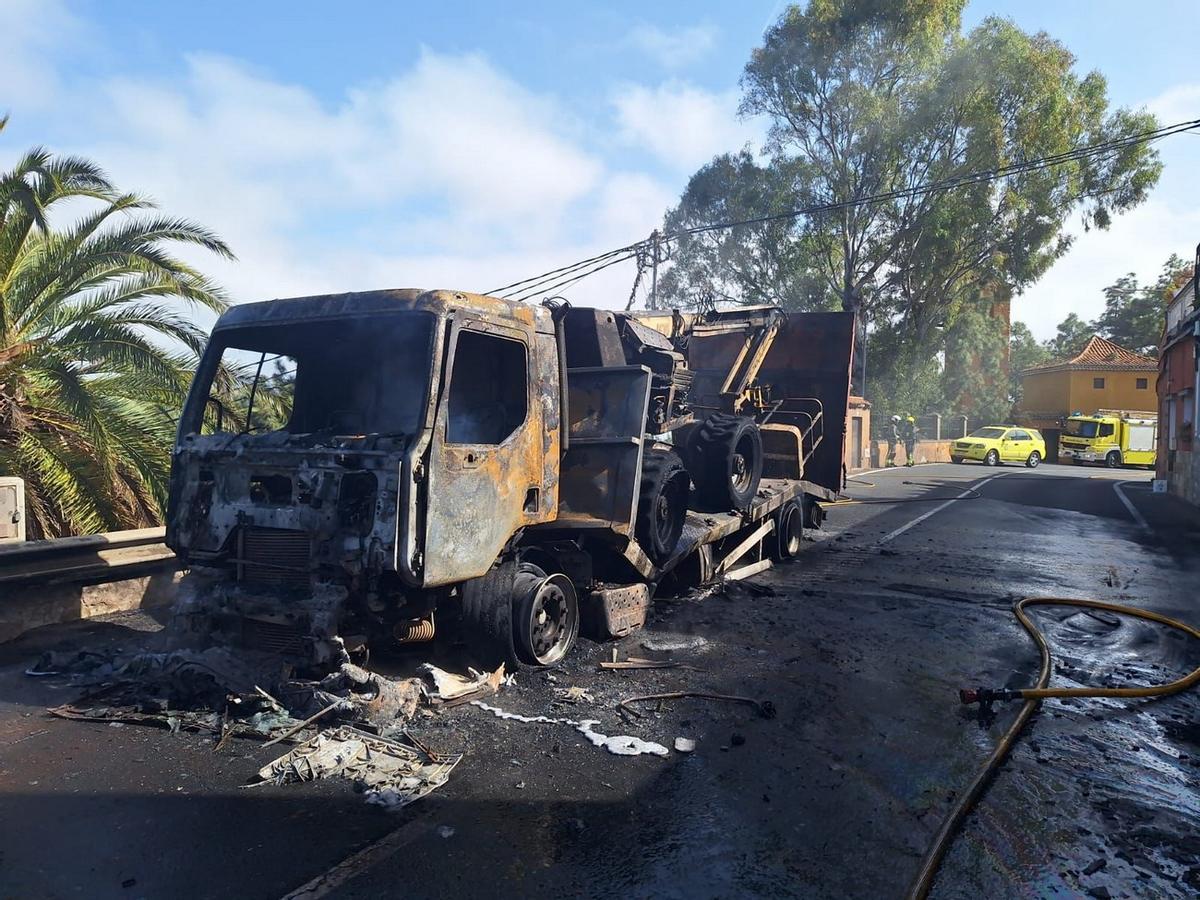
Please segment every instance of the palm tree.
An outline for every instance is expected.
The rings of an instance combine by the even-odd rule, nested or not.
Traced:
[[[25,478],[30,537],[96,532],[159,523],[166,497],[173,423],[206,335],[189,314],[201,308],[219,312],[227,306],[221,290],[166,249],[172,245],[194,245],[231,259],[229,247],[213,233],[189,221],[149,213],[154,204],[136,195],[118,192],[92,162],[35,148],[24,155],[10,172],[0,172],[0,472]],[[57,228],[49,216],[70,201],[88,208],[76,222]]]

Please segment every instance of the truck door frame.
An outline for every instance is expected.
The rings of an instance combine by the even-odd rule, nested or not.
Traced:
[[[451,321],[445,336],[437,407],[434,417],[427,464],[422,583],[427,587],[456,583],[486,574],[514,533],[537,518],[537,504],[530,505],[529,493],[541,494],[543,476],[541,428],[541,407],[536,401],[531,365],[535,351],[533,331],[459,312]],[[457,354],[463,332],[516,342],[522,350],[525,415],[498,444],[449,441],[449,420]]]

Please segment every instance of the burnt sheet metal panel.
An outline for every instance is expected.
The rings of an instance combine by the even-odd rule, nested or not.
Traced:
[[[819,401],[823,424],[823,439],[805,462],[804,479],[833,491],[840,489],[855,328],[853,314],[848,312],[826,313],[791,313],[775,339],[758,375],[758,382],[772,387],[772,398],[812,398]]]
[[[731,373],[748,352],[752,341],[752,333],[750,327],[734,327],[718,329],[710,329],[700,325],[690,335],[688,347],[688,367],[694,373],[690,398],[693,406],[703,415],[726,408],[722,393]]]
[[[764,456],[762,477],[768,479],[801,479],[804,473],[803,450],[806,446],[802,430],[794,425],[769,422],[760,427]]]
[[[440,290],[402,289],[388,289],[349,293],[278,299],[251,303],[241,303],[229,308],[216,323],[214,330],[316,319],[383,314],[407,309],[422,310],[444,316],[463,310],[480,314],[498,321],[506,321],[513,327],[530,327],[548,333],[553,331],[550,311],[543,307],[466,292]]]
[[[643,430],[651,387],[651,374],[648,368],[640,366],[572,368],[568,370],[569,416],[569,447],[564,455],[560,471],[558,518],[554,525],[580,528],[609,528],[623,535],[631,535],[640,481]]]
[[[552,349],[549,344],[537,344],[532,328],[516,329],[478,316],[454,321],[428,462],[423,587],[437,587],[479,577],[487,573],[509,540],[521,528],[546,520],[552,512],[542,500],[554,490],[544,483],[543,453],[558,451],[558,418],[547,424],[545,419],[556,404],[558,384],[530,379],[529,374],[546,376],[557,366],[557,353],[551,354],[544,369],[539,359]],[[526,419],[499,443],[454,443],[449,427],[451,393],[454,389],[455,361],[466,334],[484,334],[520,342],[525,354]]]

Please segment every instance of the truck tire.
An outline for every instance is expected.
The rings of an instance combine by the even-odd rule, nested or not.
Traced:
[[[665,562],[675,550],[683,530],[689,495],[689,480],[688,473],[680,457],[672,451],[649,449],[644,452],[635,528],[635,536],[645,553],[656,565]]]
[[[532,666],[549,667],[559,664],[572,650],[577,640],[580,624],[580,608],[578,598],[571,580],[564,574],[548,574],[541,568],[530,563],[520,563],[514,582],[514,593],[512,606],[514,647],[519,661]]]
[[[815,530],[821,529],[825,516],[825,511],[813,496],[806,494],[802,499],[803,523],[804,527]]]
[[[1109,468],[1119,468],[1122,464],[1122,457],[1120,452],[1116,450],[1112,450],[1105,456],[1105,465]]]
[[[715,511],[745,510],[758,491],[763,465],[763,446],[757,424],[752,419],[726,414],[714,414],[702,422],[691,436],[688,448],[690,474],[696,487],[697,498],[703,508]]]
[[[495,566],[485,575],[466,582],[460,587],[463,637],[469,652],[479,666],[493,669],[503,662],[511,672],[520,666],[515,647],[513,615],[515,581],[517,574],[517,563],[510,559]]]
[[[803,540],[803,523],[804,515],[800,503],[793,498],[783,504],[775,515],[774,541],[771,542],[771,555],[774,560],[782,562],[796,557],[801,551]]]

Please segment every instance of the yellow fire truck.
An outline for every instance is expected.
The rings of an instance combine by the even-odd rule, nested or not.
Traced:
[[[1120,410],[1100,410],[1092,415],[1074,414],[1067,419],[1060,440],[1059,455],[1061,461],[1079,464],[1102,464],[1110,468],[1125,466],[1153,466],[1155,462],[1157,435],[1157,417],[1156,413]]]

